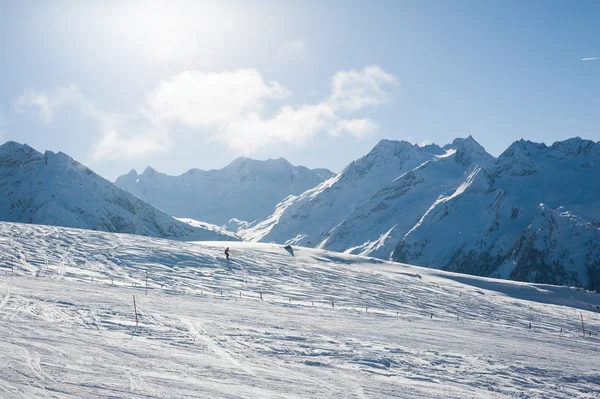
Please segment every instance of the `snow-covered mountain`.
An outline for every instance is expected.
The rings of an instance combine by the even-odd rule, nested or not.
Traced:
[[[116,180],[116,184],[160,209],[175,216],[201,220],[221,225],[226,224],[231,219],[250,222],[268,216],[276,204],[290,195],[297,195],[316,186],[334,174],[326,169],[317,169],[311,170],[302,166],[293,166],[283,158],[261,161],[240,157],[222,169],[205,171],[194,168],[179,176],[172,176],[160,173],[149,167],[139,176],[134,169]]]
[[[382,140],[369,154],[347,166],[340,174],[299,196],[288,198],[278,206],[274,214],[263,221],[240,231],[248,240],[286,242],[333,250],[387,258],[403,235],[410,230],[432,203],[442,194],[454,190],[475,166],[491,164],[495,160],[471,137],[458,139],[444,148],[434,145],[422,147],[405,142]]]
[[[465,139],[457,139],[442,148],[434,145],[421,147],[407,143],[383,140],[366,156],[352,163],[338,175],[301,195],[289,197],[278,205],[272,215],[254,225],[241,225],[240,234],[248,240],[297,244],[350,253],[388,258],[435,268],[485,276],[494,276],[546,283],[575,284],[600,288],[597,274],[599,253],[594,243],[598,233],[593,227],[600,219],[600,167],[600,144],[578,138],[571,139],[548,146],[521,140],[513,144],[497,159],[488,154],[471,136]],[[540,235],[525,231],[534,219],[540,202],[561,222],[552,232],[553,241],[541,241]],[[540,250],[535,261],[530,250],[527,256],[512,254],[520,247],[516,241],[527,236]],[[538,269],[549,262],[549,254],[561,247],[561,259],[568,259],[564,266],[552,266],[554,271],[542,272]],[[556,238],[575,230],[582,239],[564,240]]]
[[[0,220],[5,221],[62,226],[184,240],[239,240],[237,236],[214,226],[210,228],[193,226],[179,221],[121,189],[63,153],[55,153],[47,151],[43,154],[26,145],[13,142],[8,142],[0,147],[0,190],[4,193],[0,201]]]
[[[600,217],[600,143],[574,138],[548,146],[521,140],[512,144],[492,166],[480,170],[464,182],[462,190],[446,200],[435,204],[401,240],[392,254],[393,259],[441,269],[486,276],[495,276],[536,282],[583,285],[593,289],[600,288],[600,280],[597,271],[600,267],[600,253],[598,243],[598,221]]]
[[[383,186],[413,169],[446,153],[443,149],[437,146],[420,147],[403,141],[382,140],[365,156],[353,162],[337,175],[322,183],[318,186],[297,196],[290,196],[277,205],[275,212],[264,220],[240,232],[243,237],[250,240],[268,242],[284,242],[326,248],[327,241],[327,233],[343,222],[354,209],[368,199]]]

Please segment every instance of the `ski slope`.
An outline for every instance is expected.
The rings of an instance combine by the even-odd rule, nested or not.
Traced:
[[[600,396],[599,316],[600,296],[575,288],[538,285],[475,277],[306,248],[287,251],[278,245],[236,242],[179,242],[143,237],[46,226],[0,223],[0,398],[71,398],[94,397],[131,398],[596,398]],[[580,313],[593,336],[581,337]],[[230,246],[232,259],[229,263],[222,256],[225,245]],[[136,299],[138,324],[136,329],[133,294]]]

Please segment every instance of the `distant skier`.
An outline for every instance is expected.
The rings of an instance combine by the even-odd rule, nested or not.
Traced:
[[[227,247],[224,252],[226,256],[227,260],[229,260],[229,254],[230,250],[229,252],[229,247]]]

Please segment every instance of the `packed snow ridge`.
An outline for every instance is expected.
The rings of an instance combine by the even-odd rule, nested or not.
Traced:
[[[7,221],[53,225],[185,240],[240,240],[236,235],[215,226],[192,226],[177,220],[121,189],[63,153],[55,153],[48,151],[43,154],[26,145],[9,142],[0,147],[0,189],[4,195],[0,199],[0,220]]]
[[[575,288],[506,281],[451,273],[351,255],[293,246],[290,250],[274,244],[234,242],[183,242],[131,235],[26,224],[0,223],[0,366],[0,397],[52,398],[93,397],[146,398],[499,398],[597,398],[600,394],[599,367],[600,295]],[[231,246],[231,261],[224,260],[223,247]],[[577,218],[562,209],[560,215]],[[551,217],[545,209],[542,219]]]

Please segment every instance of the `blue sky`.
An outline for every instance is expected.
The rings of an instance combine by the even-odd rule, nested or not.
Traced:
[[[172,1],[168,2],[148,1],[0,1],[0,139],[27,143],[39,150],[63,151],[111,180],[135,167],[140,172],[148,165],[168,174],[180,174],[190,168],[221,168],[240,155],[261,159],[284,157],[296,164],[341,170],[347,163],[365,154],[382,138],[446,144],[454,138],[472,135],[491,153],[498,156],[512,142],[521,138],[548,143],[576,136],[600,141],[600,58],[600,2],[594,1],[442,1]]]

